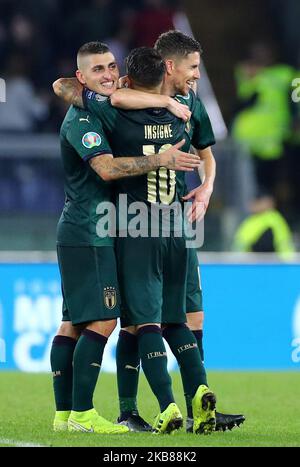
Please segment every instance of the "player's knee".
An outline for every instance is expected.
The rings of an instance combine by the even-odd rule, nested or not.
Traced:
[[[187,324],[190,330],[201,330],[203,329],[204,317],[204,312],[202,311],[198,311],[200,312],[191,313],[187,313]]]
[[[146,324],[137,325],[136,328],[136,333],[139,335],[150,332],[156,332],[161,333],[161,328],[160,324],[156,323],[148,323]]]
[[[136,328],[136,326],[129,326],[127,327],[123,327],[122,326],[121,331],[129,332],[127,333],[131,334],[135,335],[137,331]]]
[[[57,336],[58,335],[69,337],[74,339],[78,339],[80,335],[81,329],[75,326],[74,327],[70,321],[65,321],[67,322],[62,322],[57,332]]]
[[[108,338],[112,333],[116,327],[117,321],[116,319],[111,319],[113,320],[97,321],[89,323],[86,327],[86,329],[88,329],[104,336]]]

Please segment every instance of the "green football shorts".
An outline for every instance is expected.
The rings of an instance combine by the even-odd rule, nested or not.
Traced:
[[[121,321],[122,327],[151,323],[161,323],[163,318],[163,322],[172,323],[186,323],[185,305],[186,294],[187,251],[184,238],[176,238],[172,235],[167,238],[150,238],[136,237],[116,238],[116,254],[118,266],[118,276],[122,300]],[[168,310],[165,317],[164,310]]]
[[[188,313],[203,311],[203,304],[200,274],[198,263],[197,253],[196,249],[192,248],[188,250],[188,259],[187,282],[186,310],[187,314]]]
[[[63,304],[63,321],[71,321],[73,325],[95,321],[107,320],[116,318],[120,316],[120,300],[117,277],[115,253],[113,246],[91,247],[79,247],[57,246],[58,261],[62,282]]]

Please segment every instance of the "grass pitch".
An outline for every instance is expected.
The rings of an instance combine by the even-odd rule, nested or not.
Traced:
[[[300,407],[299,396],[300,378],[299,373],[276,373],[212,372],[208,374],[210,386],[216,393],[218,400],[218,409],[225,412],[244,413],[247,420],[241,428],[235,428],[232,432],[214,433],[210,436],[186,434],[183,429],[173,435],[155,436],[151,434],[132,433],[124,435],[117,435],[71,434],[67,433],[57,434],[52,431],[52,421],[54,413],[54,407],[52,391],[52,378],[50,374],[31,374],[0,372],[0,446],[11,446],[31,444],[49,446],[79,446],[136,447],[141,446],[152,447],[253,446],[300,446]],[[100,414],[114,422],[118,414],[116,380],[114,375],[101,374],[99,379],[95,396],[95,406]],[[142,374],[139,389],[139,407],[141,415],[151,423],[158,411],[157,403]],[[185,415],[185,406],[179,374],[172,374],[173,385],[176,401]]]

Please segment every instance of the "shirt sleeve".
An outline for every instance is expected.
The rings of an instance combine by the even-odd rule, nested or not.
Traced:
[[[194,128],[193,135],[191,143],[197,149],[204,149],[215,144],[215,139],[210,120],[205,108],[203,104],[199,98],[197,97],[195,107],[192,114],[192,118],[194,121]]]
[[[104,133],[101,121],[94,115],[85,111],[81,111],[72,122],[67,133],[67,139],[71,146],[73,146],[80,157],[85,161],[87,161],[96,156],[103,154],[112,154],[112,151],[106,137],[105,133]]]

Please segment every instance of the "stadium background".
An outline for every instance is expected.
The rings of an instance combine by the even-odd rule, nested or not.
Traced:
[[[6,94],[2,86],[0,111],[0,368],[37,372],[49,370],[48,357],[50,344],[60,319],[61,303],[60,284],[55,255],[55,227],[64,202],[62,169],[59,156],[58,132],[66,107],[52,95],[51,84],[58,76],[74,76],[76,50],[84,41],[99,40],[108,42],[121,65],[126,54],[133,46],[152,45],[159,33],[174,27],[195,35],[204,48],[202,72],[199,91],[208,109],[218,141],[214,149],[218,170],[214,195],[205,222],[205,242],[199,254],[206,315],[205,328],[206,365],[208,369],[281,369],[300,370],[300,287],[299,282],[300,262],[297,252],[286,259],[274,252],[249,254],[233,252],[233,238],[239,224],[248,214],[247,207],[257,194],[254,160],[244,147],[237,144],[232,134],[233,122],[241,108],[237,96],[235,73],[237,65],[248,59],[250,46],[259,41],[277,50],[277,62],[287,64],[294,69],[294,77],[300,76],[299,32],[297,20],[300,16],[300,4],[295,0],[244,0],[236,9],[236,2],[228,0],[225,8],[221,0],[200,0],[180,2],[157,0],[138,1],[104,0],[74,1],[40,0],[38,9],[34,0],[2,1],[0,5],[0,49],[1,77],[6,82]],[[294,137],[292,148],[287,140],[281,159],[283,164],[274,194],[278,208],[288,222],[296,252],[300,249],[299,228],[300,223],[299,198],[299,145]],[[115,371],[114,354],[116,332],[106,351],[103,370]],[[291,105],[290,131],[297,135],[298,107],[291,104],[292,81],[286,93]],[[175,368],[174,359],[170,358],[170,368]]]

